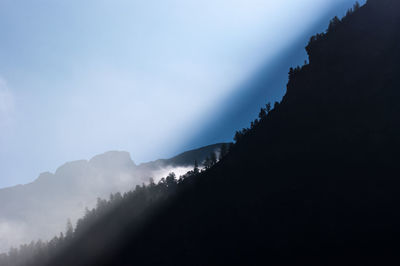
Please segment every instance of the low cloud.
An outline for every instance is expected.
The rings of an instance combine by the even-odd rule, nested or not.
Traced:
[[[1,221],[0,219],[0,248],[1,246],[0,252],[2,252],[6,251],[6,249],[13,247],[11,246],[17,247],[15,243],[24,243],[29,241],[32,239],[27,238],[27,228],[26,224],[16,221]]]
[[[110,194],[118,192],[124,193],[135,188],[136,185],[147,184],[152,177],[156,182],[173,171],[178,177],[193,169],[193,166],[174,166],[166,164],[150,163],[149,168],[142,168],[134,164],[128,152],[119,152],[113,151],[96,156],[89,160],[80,160],[67,163],[57,169],[55,173],[46,172],[41,174],[36,181],[30,184],[0,190],[0,202],[7,203],[0,206],[0,254],[7,251],[12,247],[18,247],[22,244],[28,244],[32,241],[42,240],[47,241],[65,230],[66,222],[68,218],[74,223],[84,215],[86,207],[90,209],[96,207],[97,197],[108,199]]]
[[[165,167],[155,171],[151,174],[153,174],[152,178],[153,178],[155,182],[161,181],[159,180],[164,177],[164,178],[168,176],[168,174],[173,172],[178,177],[182,176],[183,175],[192,170],[193,170],[193,166],[185,166],[177,167],[171,166],[167,166]]]

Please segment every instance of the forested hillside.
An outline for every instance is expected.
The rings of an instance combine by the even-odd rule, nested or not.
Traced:
[[[237,132],[235,144],[219,162],[211,164],[206,171],[190,175],[166,189],[173,192],[159,201],[155,199],[137,216],[122,205],[116,207],[75,239],[47,264],[52,266],[123,265],[389,265],[399,261],[400,217],[399,213],[400,195],[399,165],[400,153],[400,89],[400,2],[396,0],[369,0],[365,6],[355,6],[343,19],[333,18],[327,32],[312,37],[307,47],[309,62],[303,66],[290,69],[286,94],[280,103],[262,109],[259,118],[252,123],[250,128]]]

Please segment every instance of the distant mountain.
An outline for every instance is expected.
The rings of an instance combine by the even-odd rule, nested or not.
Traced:
[[[74,222],[84,214],[86,207],[91,208],[95,206],[98,197],[107,198],[113,193],[119,192],[123,193],[143,183],[148,183],[150,176],[156,180],[166,176],[170,172],[175,171],[178,176],[192,169],[195,159],[201,164],[211,152],[218,152],[221,144],[216,144],[183,153],[175,157],[137,165],[132,160],[128,152],[118,151],[111,151],[94,157],[88,161],[84,160],[69,162],[58,168],[54,174],[47,172],[41,174],[36,180],[29,184],[0,189],[0,253],[7,251],[12,246],[17,247],[21,244],[40,239],[47,240],[65,230],[66,223],[68,217]]]
[[[161,204],[150,205],[146,190],[137,190],[109,214],[98,219],[96,225],[72,239],[71,245],[55,256],[48,265],[54,266],[169,265],[400,265],[400,214],[400,178],[400,0],[369,0],[365,6],[356,6],[343,19],[333,18],[327,32],[312,37],[307,48],[309,63],[290,70],[286,94],[280,103],[276,103],[272,110],[264,110],[250,128],[236,133],[236,144],[223,159],[208,170],[177,183],[162,184],[164,189],[176,189],[176,193]],[[151,206],[138,217],[130,214],[133,206],[138,206],[141,201]]]

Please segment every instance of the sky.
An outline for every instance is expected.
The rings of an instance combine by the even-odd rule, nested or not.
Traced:
[[[345,10],[353,4],[353,0],[167,0],[163,1],[155,0],[0,0],[0,188],[33,181],[41,172],[52,171],[67,161],[89,158],[109,150],[122,150],[130,152],[133,160],[138,163],[172,156],[187,149],[222,141],[231,141],[236,128],[253,119],[255,112],[263,102],[278,100],[284,93],[288,66],[305,60],[304,47],[311,34],[325,29],[331,15],[344,15]],[[265,87],[257,87],[261,78]]]

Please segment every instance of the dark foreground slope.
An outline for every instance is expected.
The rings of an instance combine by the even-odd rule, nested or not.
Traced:
[[[239,140],[230,153],[215,166],[191,180],[173,197],[168,199],[157,212],[153,211],[139,231],[124,227],[123,238],[105,244],[110,248],[94,255],[83,250],[93,248],[76,244],[56,259],[52,265],[283,265],[387,265],[399,260],[400,236],[400,181],[399,176],[400,120],[400,0],[370,0],[366,5],[339,22],[333,22],[328,33],[313,38],[307,48],[310,58],[310,64],[291,71],[286,95],[281,103]],[[93,232],[85,236],[86,241],[94,236]],[[98,228],[96,236],[106,233]]]

